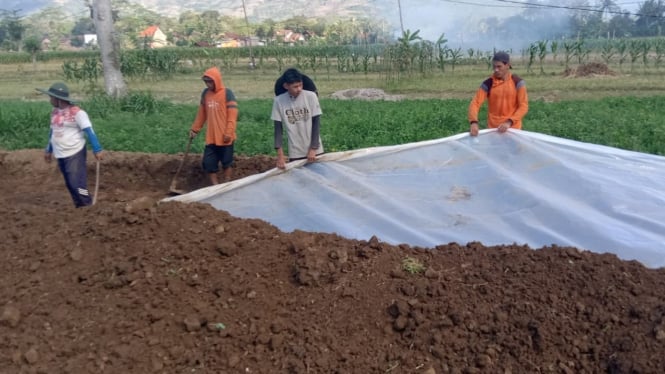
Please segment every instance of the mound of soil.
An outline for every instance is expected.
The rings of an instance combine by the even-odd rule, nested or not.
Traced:
[[[383,90],[375,88],[356,88],[352,89],[347,89],[334,92],[331,97],[335,99],[346,100],[354,99],[358,100],[373,101],[379,100],[392,101],[399,101],[404,99],[404,95],[392,95],[386,94]]]
[[[567,77],[571,76],[576,77],[603,76],[608,75],[615,75],[615,72],[609,69],[609,68],[605,63],[591,62],[592,63],[583,64],[575,68],[567,68],[563,74]]]
[[[613,255],[592,253],[572,248],[549,247],[536,250],[517,245],[486,247],[477,242],[444,244],[430,249],[390,245],[377,238],[351,240],[335,235],[297,231],[287,234],[260,220],[242,220],[204,204],[157,203],[166,193],[179,162],[178,156],[110,152],[102,165],[97,205],[74,210],[56,166],[43,163],[40,150],[0,153],[0,210],[2,221],[0,236],[0,373],[560,373],[665,373],[665,269],[648,269],[636,262],[621,261]],[[237,158],[236,178],[268,170],[274,166],[274,158]],[[206,185],[197,158],[186,164],[179,188],[193,188]],[[91,185],[94,189],[94,165],[90,165]]]

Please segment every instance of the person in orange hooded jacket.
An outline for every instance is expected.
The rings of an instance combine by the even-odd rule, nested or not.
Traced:
[[[233,92],[224,86],[221,73],[218,68],[213,67],[206,70],[202,78],[207,87],[202,93],[198,111],[190,130],[190,138],[195,138],[207,122],[207,126],[205,138],[205,148],[202,163],[202,167],[209,176],[212,185],[219,184],[218,172],[220,162],[222,166],[224,182],[230,181],[231,177],[234,158],[234,143],[236,139],[236,131],[238,112],[238,106]]]
[[[510,56],[505,52],[496,52],[492,60],[494,73],[491,77],[484,81],[478,89],[468,108],[468,118],[470,125],[470,136],[477,136],[479,131],[478,122],[478,113],[484,101],[488,100],[488,109],[487,128],[497,128],[500,133],[505,133],[509,128],[522,129],[522,120],[528,111],[528,97],[525,83],[523,79],[511,73]]]

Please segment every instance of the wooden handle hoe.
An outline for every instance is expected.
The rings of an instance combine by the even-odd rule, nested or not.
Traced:
[[[96,170],[95,187],[93,196],[92,205],[96,205],[98,193],[99,189],[100,171],[100,161],[96,159]]]
[[[186,193],[186,191],[179,189],[176,188],[177,183],[177,179],[181,171],[189,152],[193,138],[190,137],[187,144],[185,152],[178,168],[176,172],[170,185],[169,192],[172,194],[176,194],[178,195]]]

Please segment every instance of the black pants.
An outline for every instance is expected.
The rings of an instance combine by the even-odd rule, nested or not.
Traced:
[[[64,178],[66,186],[71,196],[76,207],[80,207],[87,206],[92,204],[92,199],[87,188],[87,169],[86,162],[87,150],[85,146],[83,149],[74,155],[69,157],[57,159],[59,168]]]
[[[202,168],[208,173],[215,173],[219,171],[219,163],[221,163],[223,170],[233,166],[234,144],[224,146],[220,146],[212,144],[208,144],[205,146],[202,164]]]

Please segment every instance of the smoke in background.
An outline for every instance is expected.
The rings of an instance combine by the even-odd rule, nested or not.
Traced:
[[[402,21],[404,29],[413,32],[420,30],[419,34],[424,40],[436,41],[443,33],[448,42],[448,46],[454,48],[488,50],[498,49],[505,50],[519,50],[538,40],[551,40],[560,39],[569,33],[570,10],[528,6],[491,0],[446,1],[442,0],[401,0]],[[398,6],[396,5],[387,17],[395,27],[395,35],[401,35]],[[560,0],[554,2],[560,4]]]
[[[394,34],[398,38],[401,34],[398,3],[401,7],[403,28],[412,32],[420,30],[419,36],[426,40],[435,41],[443,34],[450,48],[475,49],[489,51],[494,49],[518,51],[539,40],[561,40],[571,36],[571,19],[574,14],[589,13],[578,9],[583,8],[598,9],[599,1],[571,0],[521,0],[512,1],[490,0],[400,0],[393,0],[394,5],[388,9],[383,7],[384,15],[394,27]],[[637,2],[622,2],[618,1],[614,3],[625,11],[636,12]]]

